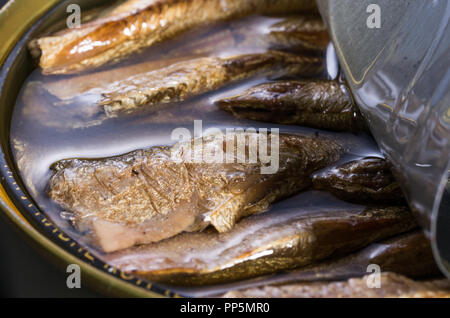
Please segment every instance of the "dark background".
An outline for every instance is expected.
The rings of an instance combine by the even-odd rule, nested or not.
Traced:
[[[66,287],[66,274],[51,264],[28,245],[24,240],[9,223],[6,223],[2,215],[0,218],[0,297],[94,297],[98,295],[93,292],[83,285],[83,273],[81,273],[81,289],[70,289]],[[0,0],[0,9],[5,5],[8,0]]]
[[[81,272],[81,289],[70,289],[66,287],[66,279],[68,274],[65,273],[52,264],[31,247],[28,244],[20,234],[10,224],[5,222],[3,215],[0,219],[0,297],[94,297],[98,295],[83,285],[83,273]]]

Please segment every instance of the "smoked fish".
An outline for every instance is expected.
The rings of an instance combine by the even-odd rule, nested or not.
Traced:
[[[253,282],[243,283],[249,287],[255,287],[264,284],[272,284],[289,283],[302,281],[337,280],[366,275],[369,264],[377,264],[383,272],[394,272],[412,278],[425,278],[436,277],[440,275],[440,271],[434,259],[430,243],[421,230],[414,231],[402,234],[380,241],[372,243],[366,247],[348,255],[331,259],[315,264],[299,268],[293,271],[276,275],[265,279],[259,278]]]
[[[83,24],[78,28],[67,29],[50,36],[44,36],[29,43],[30,50],[38,60],[44,74],[68,74],[90,69],[119,60],[123,57],[159,42],[166,40],[191,29],[216,22],[239,18],[253,14],[275,14],[307,12],[316,11],[315,2],[311,0],[292,1],[288,0],[131,0],[117,7],[107,14],[90,22]]]
[[[411,229],[416,226],[410,211],[404,207],[337,209],[318,208],[315,212],[311,206],[311,211],[295,210],[271,211],[243,219],[228,232],[220,233],[211,229],[196,233],[184,233],[160,242],[136,247],[109,254],[105,257],[106,262],[125,272],[154,281],[177,285],[202,285],[229,282],[298,267],[308,265],[332,256],[344,255],[376,241]]]
[[[63,102],[76,98],[83,94],[101,94],[106,91],[111,83],[126,79],[132,76],[155,70],[160,70],[174,63],[196,58],[220,54],[221,57],[225,52],[236,51],[257,51],[275,49],[283,49],[291,51],[318,50],[325,50],[324,43],[314,39],[316,33],[323,29],[326,32],[320,17],[298,16],[281,18],[267,17],[255,17],[241,21],[225,28],[221,27],[201,32],[196,31],[186,35],[183,43],[172,44],[164,50],[164,54],[157,50],[152,54],[152,58],[129,65],[119,65],[106,70],[64,78],[42,84],[43,88]]]
[[[343,146],[330,138],[291,134],[267,135],[255,132],[236,132],[223,135],[218,133],[178,143],[171,147],[154,147],[144,150],[139,150],[120,156],[101,159],[69,159],[60,161],[51,166],[54,172],[49,185],[49,196],[65,210],[74,214],[75,224],[81,231],[90,231],[96,244],[106,253],[135,245],[159,241],[185,231],[198,231],[211,224],[220,232],[229,231],[238,220],[245,216],[263,211],[273,202],[296,193],[312,185],[310,177],[314,171],[323,168],[339,159]],[[204,155],[207,153],[223,154],[222,158]],[[268,145],[266,154],[265,146],[261,146],[266,140]]]
[[[441,273],[434,259],[429,240],[425,237],[424,233],[419,229],[376,242],[349,254],[339,257],[328,258],[323,261],[288,271],[284,271],[237,282],[233,282],[212,288],[198,288],[192,296],[197,297],[205,297],[221,295],[225,292],[271,285],[289,284],[305,282],[334,281],[366,276],[370,264],[377,264],[382,272],[392,272],[412,278],[425,279],[439,277]]]
[[[299,53],[316,54],[323,54],[330,42],[330,39],[325,25],[319,15],[290,15],[282,18],[257,17],[246,21],[232,23],[231,29],[236,42],[236,47],[258,47],[270,49],[286,50]]]
[[[384,158],[372,157],[367,157],[360,159],[351,161],[347,163],[313,174],[313,187],[318,190],[325,190],[344,200],[359,203],[404,203],[404,199],[402,191],[399,184],[392,174],[390,164]]]
[[[370,298],[450,298],[450,280],[440,278],[426,281],[415,281],[404,276],[389,272],[384,272],[380,274],[380,288],[374,288],[370,285],[374,283],[374,279],[369,274],[362,278],[352,278],[346,281],[322,282],[289,284],[276,286],[268,286],[228,292],[222,297],[227,298],[263,298],[267,297],[272,298]]]
[[[215,90],[227,84],[257,76],[285,76],[290,75],[313,76],[321,73],[323,69],[323,60],[316,57],[299,56],[294,54],[277,51],[268,51],[263,53],[238,55],[225,58],[215,57],[204,57],[175,63],[165,68],[135,75],[113,83],[106,88],[102,95],[100,103],[108,117],[115,117],[119,113],[129,111],[143,106],[150,107],[156,104],[181,101],[189,97]]]
[[[265,83],[257,85],[248,89],[236,96],[225,98],[215,102],[222,108],[241,118],[285,124],[292,124],[334,131],[349,131],[360,130],[364,125],[364,121],[355,107],[344,85],[332,80],[290,80]]]

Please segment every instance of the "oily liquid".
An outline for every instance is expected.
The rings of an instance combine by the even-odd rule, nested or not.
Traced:
[[[229,56],[237,54],[262,52],[268,49],[264,44],[258,43],[250,45],[228,45],[226,32],[231,23],[246,27],[257,36],[267,32],[267,27],[282,19],[271,17],[254,16],[238,21],[214,25],[205,30],[195,30],[144,51],[117,64],[82,74],[66,76],[43,76],[38,68],[32,72],[24,84],[15,106],[11,126],[11,144],[19,172],[27,190],[37,205],[58,227],[101,259],[104,254],[89,243],[85,236],[71,225],[71,212],[62,210],[47,196],[48,182],[52,174],[49,166],[59,160],[69,158],[95,158],[113,156],[148,147],[175,144],[170,135],[174,129],[180,127],[188,128],[193,135],[194,120],[201,120],[203,130],[213,127],[221,128],[279,128],[281,133],[293,133],[330,135],[348,142],[351,146],[348,152],[339,163],[366,156],[381,156],[373,139],[366,134],[336,133],[296,126],[290,126],[239,119],[215,106],[214,101],[223,97],[232,96],[253,85],[273,80],[267,77],[257,77],[241,82],[232,84],[218,90],[180,102],[159,105],[142,109],[113,118],[108,118],[96,107],[96,103],[101,97],[101,92],[95,89],[96,85],[111,75],[98,75],[152,60],[158,62],[172,58],[177,60],[195,56]],[[267,213],[283,213],[304,214],[312,209],[317,210],[360,207],[338,200],[326,192],[307,191],[272,205]],[[227,290],[243,284],[239,282],[229,285],[188,288],[170,287],[176,291],[189,295],[204,295]],[[331,43],[325,55],[327,64],[326,71],[319,78],[339,79],[339,70]],[[85,92],[76,92],[82,86]]]

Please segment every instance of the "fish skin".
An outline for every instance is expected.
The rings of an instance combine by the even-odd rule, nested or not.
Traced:
[[[374,244],[372,254],[369,250],[365,252],[370,255],[372,264],[378,264],[383,272],[393,272],[401,274],[411,278],[417,278],[436,277],[442,275],[435,261],[429,239],[424,234],[422,229],[414,232],[409,233]],[[377,250],[377,244],[379,248]]]
[[[177,236],[157,243],[132,248],[105,255],[105,262],[127,273],[153,281],[177,285],[203,285],[230,282],[308,265],[329,257],[343,255],[367,245],[374,241],[407,231],[417,226],[410,212],[406,207],[371,207],[362,211],[349,209],[335,210],[323,209],[310,214],[299,212],[274,211],[248,217],[240,222],[229,232],[219,233],[211,230],[197,233],[183,233]]]
[[[236,41],[237,47],[264,47],[268,49],[285,50],[292,52],[301,53],[321,54],[325,51],[330,41],[326,27],[319,15],[291,15],[278,19],[270,24],[266,27],[261,26],[269,23],[258,19],[245,23],[238,22],[232,25],[231,29]]]
[[[286,271],[233,283],[220,285],[220,288],[197,290],[193,296],[198,297],[218,296],[226,292],[259,288],[266,286],[307,282],[336,281],[365,276],[369,265],[374,264],[379,265],[382,272],[391,272],[416,279],[426,279],[439,277],[441,273],[434,259],[430,242],[420,228],[411,232],[400,234],[390,238],[374,242],[369,245],[350,254],[325,260],[290,271]]]
[[[184,42],[174,47],[169,47],[163,58],[157,55],[149,60],[129,65],[115,67],[111,69],[81,75],[57,80],[52,82],[42,83],[43,89],[64,102],[78,97],[82,94],[94,94],[106,90],[109,84],[135,75],[157,69],[161,69],[171,64],[197,57],[205,57],[210,54],[222,52],[234,48],[244,49],[248,47],[255,49],[286,49],[298,51],[300,46],[304,47],[308,46],[302,44],[305,38],[313,38],[319,28],[316,24],[324,26],[320,17],[289,16],[280,18],[259,17],[245,20],[228,27],[216,29],[212,31],[196,31],[185,35]],[[271,23],[267,31],[259,29],[261,23]],[[281,30],[280,25],[286,26]],[[317,44],[316,49],[322,46]]]
[[[171,147],[155,147],[145,150],[139,150],[120,156],[101,159],[68,159],[57,162],[52,167],[55,173],[51,178],[49,186],[49,196],[65,210],[74,213],[76,227],[82,231],[89,230],[93,232],[94,241],[103,250],[108,252],[128,247],[133,245],[159,241],[185,231],[198,231],[211,224],[219,231],[228,231],[242,217],[263,211],[273,202],[298,192],[311,185],[310,174],[338,160],[344,147],[330,138],[298,135],[279,135],[279,170],[272,174],[261,174],[262,162],[258,159],[257,163],[239,163],[236,151],[237,142],[225,151],[226,144],[241,135],[247,142],[252,138],[258,141],[261,135],[249,132],[237,132],[222,140],[214,135],[205,137],[202,142],[205,149],[223,149],[224,153],[233,155],[233,163],[212,163],[183,161],[189,145],[199,139],[177,144]],[[269,146],[273,135],[268,135]]]
[[[43,125],[55,127],[62,129],[88,127],[100,124],[109,117],[115,117],[124,112],[131,112],[140,107],[152,107],[159,103],[165,103],[182,99],[214,89],[218,86],[229,84],[233,81],[256,75],[268,75],[272,76],[301,73],[305,76],[310,76],[321,72],[323,68],[323,60],[316,57],[304,57],[276,51],[269,51],[264,53],[241,55],[229,58],[187,57],[181,57],[154,61],[150,61],[80,76],[49,82],[34,82],[26,86],[27,112],[33,113]],[[73,104],[75,98],[79,97],[95,98],[99,102],[88,103],[80,107],[78,103]],[[58,119],[65,114],[74,120],[70,125]],[[41,103],[50,101],[52,107],[42,108]],[[159,86],[150,88],[149,82]],[[216,64],[208,64],[211,60]]]
[[[381,288],[370,288],[367,281],[372,278],[369,274],[362,278],[352,278],[346,281],[323,282],[290,284],[277,286],[269,286],[253,288],[237,291],[232,291],[225,294],[224,298],[295,298],[450,298],[450,281],[446,279],[436,279],[424,281],[414,281],[404,276],[389,272],[382,272],[380,278]]]
[[[155,60],[144,62],[92,73],[79,75],[74,77],[60,79],[56,81],[41,83],[41,90],[45,91],[59,99],[61,104],[70,102],[72,101],[81,95],[101,95],[101,93],[107,89],[108,85],[121,80],[138,74],[152,71],[162,69],[172,64],[186,60],[192,59],[192,55],[191,57],[178,57]]]
[[[404,203],[404,199],[402,191],[399,184],[393,176],[389,162],[383,158],[373,157],[367,157],[360,159],[351,161],[342,165],[318,172],[313,175],[313,187],[318,190],[324,190],[330,192],[339,198],[348,201],[359,203]]]
[[[272,284],[290,283],[302,281],[337,280],[366,275],[369,264],[378,264],[383,272],[394,272],[412,278],[426,278],[440,276],[440,271],[434,259],[430,242],[426,237],[421,229],[392,237],[381,241],[375,242],[362,249],[343,257],[335,258],[300,268],[291,272],[266,279],[260,279],[260,282],[244,284],[250,287]]]
[[[203,57],[173,64],[163,69],[140,74],[111,84],[103,94],[103,98],[100,104],[108,117],[116,117],[119,113],[131,111],[142,106],[150,107],[156,104],[180,101],[192,96],[214,90],[233,82],[250,78],[257,75],[284,76],[293,75],[312,76],[320,74],[323,70],[323,59],[315,57],[302,56],[276,51],[268,51],[263,53],[239,55],[225,58],[215,57]]]
[[[235,47],[242,49],[249,47],[253,49],[285,49],[298,51],[301,47],[315,49],[324,49],[320,43],[315,45],[314,38],[315,34],[321,30],[320,25],[324,27],[320,17],[299,16],[276,18],[263,17],[248,19],[225,28],[220,28],[206,35],[199,31],[189,35],[185,42],[165,52],[163,59],[157,57],[147,61],[129,65],[121,66],[110,69],[63,79],[42,84],[43,88],[51,94],[65,102],[86,93],[94,94],[106,90],[109,84],[135,75],[157,69],[161,69],[178,61],[186,60],[228,50]],[[266,24],[271,23],[267,30],[260,31],[260,23]],[[311,45],[303,44],[305,38],[310,40]]]
[[[286,124],[292,124],[334,131],[357,131],[364,127],[363,119],[355,107],[344,85],[332,80],[287,80],[260,84],[250,88],[238,95],[215,101],[222,109],[231,112],[235,117]]]
[[[283,48],[290,48],[299,51],[303,51],[324,52],[330,42],[330,39],[325,25],[320,16],[312,16],[305,15],[301,16],[295,16],[289,17],[271,26],[270,29],[269,37],[273,39],[272,42],[275,48],[281,44]]]
[[[297,1],[281,0],[162,0],[151,1],[141,0],[122,5],[112,11],[109,15],[82,25],[79,29],[68,29],[53,36],[43,37],[31,42],[29,46],[32,52],[38,52],[35,57],[39,55],[40,65],[44,74],[70,74],[97,67],[109,62],[113,62],[141,49],[175,36],[195,27],[203,26],[210,23],[234,19],[252,14],[274,14],[316,11],[315,2],[310,0]]]

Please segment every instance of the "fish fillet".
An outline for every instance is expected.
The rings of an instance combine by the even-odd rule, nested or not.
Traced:
[[[349,209],[337,210],[325,209],[316,211],[309,214],[299,210],[275,211],[249,217],[239,222],[230,232],[220,233],[210,230],[199,233],[183,233],[175,237],[160,242],[124,250],[109,254],[105,258],[106,262],[126,272],[154,281],[180,285],[199,285],[228,282],[307,265],[331,256],[342,255],[363,247],[374,241],[403,232],[416,226],[408,208],[399,207],[381,208],[372,207],[364,210],[358,209],[353,210]]]
[[[44,74],[67,74],[97,67],[109,62],[116,61],[131,53],[173,37],[190,29],[215,22],[238,18],[252,14],[275,14],[315,11],[315,3],[311,0],[294,1],[284,0],[155,0],[142,0],[126,3],[116,8],[108,15],[83,25],[77,29],[68,29],[55,35],[40,38],[30,43],[31,52],[38,52],[41,67]]]
[[[380,288],[371,288],[370,285],[373,279],[370,275],[360,278],[352,278],[347,281],[329,282],[304,283],[274,286],[268,286],[257,288],[253,288],[245,290],[228,292],[222,297],[229,298],[262,298],[266,297],[273,298],[356,298],[450,298],[450,280],[444,279],[440,279],[425,281],[415,281],[398,274],[388,272],[380,274]]]
[[[358,130],[365,125],[363,119],[353,105],[352,101],[344,85],[332,80],[306,80],[284,81],[265,83],[250,88],[236,96],[225,98],[215,102],[223,109],[229,111],[239,118],[246,118],[254,120],[273,122],[284,124],[293,124],[328,130],[343,131]]]
[[[256,154],[253,145],[266,141],[263,134],[249,132],[235,132],[222,137],[217,133],[203,138],[176,144],[171,147],[155,147],[145,150],[139,150],[120,156],[102,159],[70,159],[57,162],[51,167],[55,172],[50,181],[49,196],[67,211],[74,213],[76,227],[83,231],[90,229],[96,242],[106,253],[134,245],[158,241],[185,231],[198,231],[211,224],[220,232],[230,230],[239,219],[245,216],[263,211],[273,202],[298,192],[311,185],[310,174],[336,161],[343,149],[337,142],[325,137],[279,134],[278,139],[280,147],[276,147],[277,138],[271,134],[267,135],[268,150],[275,158],[278,150],[278,169],[262,174],[264,167],[269,168],[268,161],[262,158],[264,147],[258,149],[259,156],[252,162],[248,161],[251,153]],[[215,157],[204,155],[222,152],[228,163],[216,161]],[[244,145],[247,162],[238,149],[238,145]],[[194,145],[203,145],[203,159],[201,149]]]

